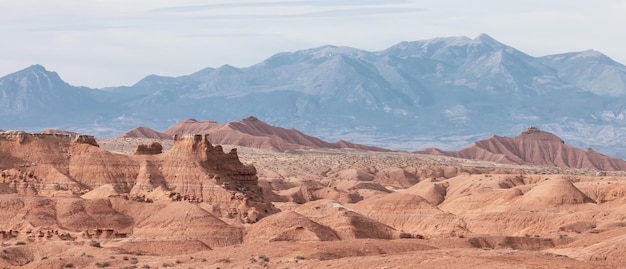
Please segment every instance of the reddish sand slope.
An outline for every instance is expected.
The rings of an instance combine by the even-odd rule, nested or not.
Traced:
[[[119,136],[118,138],[139,138],[160,139],[172,139],[172,136],[162,133],[146,127],[140,126],[138,127],[133,129]]]
[[[212,121],[199,121],[191,119],[184,120],[168,129],[163,132],[171,136],[175,135],[194,134],[209,134],[209,138],[212,143],[233,145],[281,151],[300,149],[328,149],[349,148],[373,151],[388,151],[386,149],[355,144],[344,141],[339,141],[335,143],[329,143],[315,137],[309,136],[295,129],[288,129],[272,126],[254,117],[249,117],[240,121],[235,121],[223,124]]]
[[[550,133],[542,131],[534,127],[530,127],[525,131],[514,138],[495,136],[488,139],[476,142],[456,152],[450,152],[437,149],[427,149],[418,153],[437,155],[441,155],[509,164],[552,166],[571,168],[580,168],[595,169],[607,171],[626,171],[626,161],[620,159],[607,156],[590,149],[584,150],[566,145],[560,138]]]

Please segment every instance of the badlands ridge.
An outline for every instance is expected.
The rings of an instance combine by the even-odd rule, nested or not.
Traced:
[[[452,153],[431,149],[416,153],[365,150],[348,143],[329,143],[311,138],[294,130],[276,129],[253,118],[217,126],[210,130],[183,129],[200,122],[189,120],[166,132],[167,138],[152,130],[138,128],[117,139],[97,140],[93,137],[52,131],[36,134],[14,131],[0,133],[0,194],[2,248],[0,266],[8,268],[164,268],[320,268],[616,268],[626,263],[626,179],[621,160],[608,157],[592,151],[570,148],[555,136],[532,128],[515,138],[493,137]]]

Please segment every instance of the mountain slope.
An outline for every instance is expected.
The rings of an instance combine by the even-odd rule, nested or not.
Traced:
[[[59,130],[64,121],[87,123],[94,120],[94,115],[101,111],[102,106],[95,96],[97,95],[96,91],[88,88],[71,86],[62,80],[57,73],[46,70],[43,66],[34,65],[25,69],[0,78],[0,117],[0,124],[16,129],[43,129],[53,127]]]
[[[565,81],[579,88],[587,90],[599,95],[618,96],[623,96],[626,92],[626,66],[616,62],[610,58],[603,54],[593,50],[588,50],[581,52],[576,52],[546,56],[541,58],[543,63],[556,69],[560,78]]]
[[[626,161],[601,154],[590,149],[584,150],[568,146],[558,137],[550,133],[542,131],[534,127],[530,127],[519,135],[513,138],[494,136],[488,139],[476,142],[455,152],[443,151],[435,149],[429,149],[418,152],[420,153],[451,156],[460,158],[482,160],[508,164],[551,166],[574,168],[584,168],[608,171],[626,171]]]
[[[364,146],[343,141],[339,141],[335,143],[329,143],[315,137],[306,135],[299,131],[294,129],[288,129],[272,126],[254,117],[249,117],[239,121],[235,121],[224,124],[211,121],[199,121],[191,119],[184,120],[164,131],[165,134],[172,136],[190,134],[208,134],[209,138],[212,143],[233,145],[282,151],[297,149],[326,149],[349,148],[376,151],[389,151],[381,148]]]
[[[118,138],[140,138],[161,139],[169,139],[173,138],[171,136],[154,130],[146,127],[140,126],[138,127],[133,129],[119,136]]]

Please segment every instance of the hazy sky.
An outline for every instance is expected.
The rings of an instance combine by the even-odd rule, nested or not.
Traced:
[[[63,79],[73,85],[95,87],[131,85],[149,74],[172,76],[186,75],[207,67],[217,67],[226,64],[242,67],[253,65],[279,52],[316,47],[329,44],[347,46],[370,50],[381,50],[400,42],[420,40],[449,36],[464,36],[473,37],[485,32],[501,42],[535,56],[591,49],[595,49],[626,65],[626,0],[536,0],[514,1],[490,0],[379,0],[259,1],[134,0],[22,0],[18,1],[0,0],[0,77],[35,64],[42,64],[49,70],[58,72]]]

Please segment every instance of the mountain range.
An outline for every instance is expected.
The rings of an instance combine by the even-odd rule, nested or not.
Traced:
[[[272,125],[296,129],[325,140],[344,140],[387,148],[411,150],[433,147],[451,150],[495,134],[515,135],[531,125],[555,134],[577,147],[592,147],[601,152],[620,157],[626,156],[626,76],[626,67],[594,50],[535,57],[499,42],[485,33],[475,38],[453,37],[400,43],[382,51],[368,51],[345,47],[329,46],[277,54],[255,65],[243,68],[226,65],[216,68],[207,68],[186,76],[174,77],[151,75],[130,86],[95,89],[71,86],[39,64],[0,78],[0,129],[38,130],[47,128],[68,130],[104,137],[113,137],[139,125],[161,131],[186,118],[208,119],[223,122],[254,116]]]

